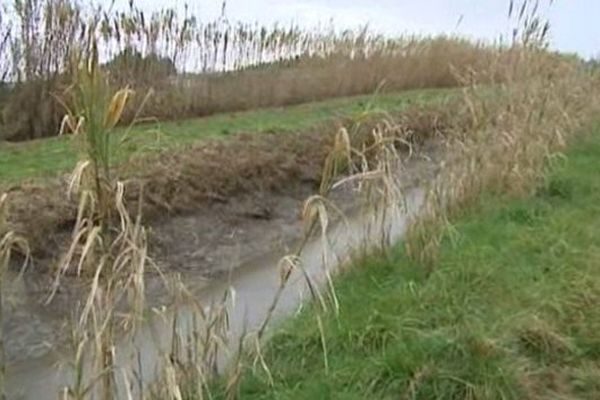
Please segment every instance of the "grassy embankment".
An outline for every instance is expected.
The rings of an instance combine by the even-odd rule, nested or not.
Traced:
[[[286,132],[301,131],[335,119],[359,114],[367,109],[384,112],[394,112],[403,110],[410,105],[423,104],[438,98],[442,99],[452,91],[440,89],[432,89],[388,94],[350,97],[281,108],[269,108],[243,112],[221,114],[209,117],[157,124],[147,124],[135,126],[127,133],[128,143],[124,146],[117,145],[125,136],[125,131],[120,131],[112,141],[116,160],[123,160],[133,155],[138,155],[145,152],[176,148],[207,138],[223,138],[236,133]],[[72,170],[78,159],[76,150],[67,137],[56,137],[20,143],[0,143],[0,183],[14,183],[27,178],[40,178],[49,177]]]
[[[600,127],[596,127],[594,134],[568,151],[566,162],[550,173],[532,198],[518,199],[484,196],[468,214],[456,221],[451,234],[444,239],[439,265],[428,277],[422,267],[407,261],[401,246],[397,246],[388,257],[369,260],[357,266],[337,282],[341,311],[339,317],[330,316],[324,321],[329,367],[325,368],[320,334],[310,311],[284,324],[266,346],[265,357],[275,382],[271,387],[263,373],[246,371],[239,397],[245,399],[499,399],[543,399],[556,398],[597,399],[600,392],[600,311],[598,304],[600,297],[600,184]]]

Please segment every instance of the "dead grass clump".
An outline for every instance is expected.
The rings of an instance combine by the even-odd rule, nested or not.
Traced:
[[[574,354],[574,346],[564,338],[557,334],[548,327],[542,326],[533,326],[524,329],[518,333],[518,337],[519,343],[524,352],[528,354],[532,357],[550,362],[559,362],[567,356]]]
[[[111,399],[118,396],[116,358],[116,333],[118,328],[127,333],[135,334],[143,320],[143,315],[146,309],[144,275],[148,265],[154,266],[148,254],[146,229],[142,223],[141,214],[142,195],[138,198],[137,214],[130,213],[125,201],[125,185],[116,178],[111,168],[112,149],[110,142],[112,131],[120,119],[130,94],[127,88],[112,94],[103,73],[99,70],[97,50],[93,24],[90,28],[89,38],[83,58],[74,60],[73,109],[67,108],[68,113],[62,124],[81,142],[82,152],[81,158],[68,182],[67,198],[76,197],[77,213],[69,244],[62,254],[55,275],[49,302],[58,290],[65,275],[85,276],[89,294],[83,305],[74,311],[77,321],[73,327],[73,340],[74,358],[72,362],[75,379],[63,392],[65,398],[76,399],[94,398]],[[124,315],[119,314],[123,303],[127,306]]]
[[[138,176],[143,184],[147,200],[145,210],[149,215],[166,211],[179,212],[197,209],[199,203],[210,201],[226,201],[240,192],[283,191],[290,182],[307,181],[316,181],[318,177],[319,163],[323,160],[330,145],[329,136],[316,131],[300,134],[284,134],[240,135],[231,140],[206,143],[186,150],[168,151],[157,156],[135,162],[131,165],[132,170],[143,171],[143,175]],[[136,165],[145,165],[149,167],[139,169]]]
[[[117,357],[133,357],[135,354],[119,354],[123,347],[116,348],[117,339],[133,340],[143,322],[146,309],[145,286],[144,276],[148,267],[156,268],[148,254],[147,233],[139,215],[135,218],[131,218],[123,202],[123,184],[118,182],[114,201],[120,224],[113,227],[116,232],[113,236],[104,235],[104,240],[110,240],[96,248],[92,247],[91,242],[100,238],[94,229],[90,232],[82,230],[80,235],[85,235],[85,244],[82,246],[77,237],[73,239],[69,253],[74,249],[81,248],[77,269],[81,269],[84,262],[89,262],[88,267],[95,266],[91,280],[85,284],[89,291],[85,300],[81,307],[75,310],[76,319],[72,328],[73,359],[70,366],[74,373],[74,379],[63,391],[64,398],[78,400],[93,398],[111,399],[119,396],[119,390],[130,390],[129,386],[119,387],[120,371],[117,367]],[[58,289],[62,275],[69,271],[59,270],[56,274],[53,290]],[[65,262],[64,266],[71,267]],[[132,378],[125,375],[125,379]]]
[[[71,133],[81,150],[81,158],[68,181],[67,199],[77,198],[77,214],[71,237],[71,243],[67,251],[63,254],[58,266],[55,288],[61,276],[72,271],[73,263],[77,263],[76,276],[91,275],[104,263],[112,263],[111,257],[119,258],[112,253],[121,254],[123,244],[120,240],[129,221],[129,215],[123,203],[124,188],[122,183],[118,182],[112,174],[111,161],[113,154],[111,139],[114,128],[120,120],[130,94],[130,89],[122,89],[113,94],[103,73],[99,68],[98,52],[93,25],[88,28],[89,41],[81,59],[74,59],[72,66],[74,81],[70,89],[73,107],[65,106],[67,113],[62,122],[61,131]]]

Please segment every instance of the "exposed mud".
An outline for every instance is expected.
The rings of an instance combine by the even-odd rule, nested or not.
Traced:
[[[200,212],[177,215],[171,218],[158,219],[151,225],[150,236],[151,257],[166,274],[178,273],[200,285],[268,253],[284,254],[287,248],[301,233],[300,214],[303,200],[315,191],[312,184],[304,183],[288,193],[262,192],[246,195],[224,203],[210,203]],[[32,270],[19,277],[14,273],[5,290],[4,330],[6,345],[7,360],[9,364],[28,359],[40,357],[67,342],[69,333],[68,326],[72,311],[85,294],[86,286],[76,278],[65,277],[58,293],[48,306],[41,304],[48,298],[52,275],[38,272],[44,269],[33,264]],[[147,278],[149,306],[157,306],[169,300],[159,277],[150,272]]]
[[[300,217],[302,201],[315,191],[313,185],[303,184],[288,193],[264,192],[241,197],[234,202],[210,205],[205,212],[177,216],[154,226],[151,233],[151,248],[160,267],[181,272],[194,272],[213,277],[264,253],[266,249],[273,252],[286,252],[288,248],[301,234]]]

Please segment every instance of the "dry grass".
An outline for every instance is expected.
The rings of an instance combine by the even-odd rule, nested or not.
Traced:
[[[517,196],[530,194],[544,175],[547,166],[552,164],[585,123],[591,120],[599,105],[597,93],[599,78],[572,61],[552,58],[539,47],[545,43],[547,28],[535,18],[533,4],[525,3],[520,17],[529,23],[524,25],[519,44],[511,50],[512,66],[493,72],[501,75],[503,83],[494,96],[483,96],[475,89],[481,82],[478,75],[469,77],[471,87],[464,89],[464,105],[454,117],[444,141],[448,155],[439,176],[431,185],[423,214],[412,224],[406,243],[407,253],[427,266],[435,265],[441,237],[451,229],[451,220],[459,215],[484,193],[507,193]]]
[[[340,33],[332,29],[301,29],[297,27],[264,26],[241,24],[223,19],[202,23],[194,15],[179,15],[171,9],[148,15],[134,6],[121,13],[104,9],[100,3],[92,10],[76,0],[25,0],[12,3],[15,22],[0,21],[0,57],[3,66],[0,72],[11,85],[0,86],[0,139],[22,140],[57,135],[63,115],[62,102],[69,104],[70,64],[73,58],[79,59],[86,51],[86,31],[94,25],[103,66],[116,89],[129,85],[137,92],[123,114],[125,123],[150,118],[164,120],[206,115],[218,112],[244,110],[270,106],[281,106],[334,97],[409,89],[457,86],[459,82],[454,73],[480,69],[499,61],[491,48],[452,37],[425,38],[407,37],[392,40],[361,30]],[[2,37],[9,38],[14,46],[2,46]],[[143,113],[138,112],[143,103]]]
[[[125,206],[125,185],[112,175],[110,159],[112,155],[110,143],[112,130],[120,120],[129,96],[129,89],[124,89],[112,94],[108,83],[99,67],[95,35],[90,33],[87,49],[82,58],[74,60],[75,80],[72,86],[73,106],[63,120],[63,127],[71,132],[82,146],[81,158],[68,182],[68,191],[62,195],[74,199],[77,211],[69,245],[62,251],[48,303],[60,287],[62,278],[68,274],[89,277],[89,293],[83,305],[75,310],[77,321],[73,326],[73,363],[74,378],[71,386],[64,388],[63,398],[78,400],[89,398],[113,399],[117,392],[116,343],[116,332],[127,334],[135,333],[142,322],[145,309],[145,272],[148,265],[154,266],[148,255],[146,229],[142,224],[141,216],[142,196],[138,198],[136,215]],[[125,316],[118,312],[124,302],[126,306]]]
[[[116,261],[127,246],[121,240],[127,228],[131,223],[129,215],[123,203],[124,185],[112,177],[111,164],[114,149],[110,142],[114,128],[120,120],[131,91],[126,88],[112,94],[107,80],[99,67],[97,46],[95,37],[90,33],[90,42],[82,59],[74,59],[73,66],[75,80],[71,88],[73,109],[66,106],[67,113],[62,122],[61,133],[67,131],[72,134],[82,149],[82,155],[68,182],[67,198],[76,198],[77,206],[77,215],[71,238],[71,244],[60,261],[56,278],[55,290],[61,276],[71,270],[75,261],[77,276],[90,275],[102,268],[103,263]],[[114,219],[119,221],[116,237],[113,231]],[[89,30],[93,32],[93,25]],[[111,254],[116,250],[116,255]]]

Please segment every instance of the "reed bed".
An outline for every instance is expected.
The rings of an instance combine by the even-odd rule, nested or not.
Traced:
[[[593,118],[599,107],[598,86],[600,82],[597,73],[572,60],[552,58],[546,51],[549,26],[537,13],[539,2],[525,1],[518,4],[511,3],[511,15],[516,19],[519,29],[515,30],[515,45],[510,52],[511,64],[491,71],[504,82],[491,97],[477,90],[488,71],[481,71],[466,78],[468,85],[464,90],[463,108],[455,114],[455,119],[442,139],[448,155],[438,176],[429,188],[424,211],[409,229],[406,241],[407,254],[432,269],[435,265],[442,237],[452,230],[452,219],[464,212],[484,193],[500,193],[521,196],[531,194],[541,182],[548,168],[561,158],[561,152]]]
[[[281,106],[333,97],[371,93],[378,89],[390,91],[430,87],[457,86],[455,71],[478,69],[491,62],[492,53],[487,46],[452,37],[407,37],[390,39],[363,29],[341,32],[333,27],[264,26],[228,20],[225,16],[213,21],[203,21],[197,16],[168,9],[148,14],[134,4],[123,10],[105,8],[100,2],[90,7],[76,0],[18,0],[4,6],[3,16],[0,20],[0,75],[2,83],[0,90],[0,139],[21,140],[57,135],[64,110],[61,103],[69,103],[70,66],[73,58],[79,58],[84,51],[90,26],[95,26],[101,67],[106,70],[115,90],[128,85],[137,92],[124,112],[123,123],[129,123],[135,120],[176,119],[269,106]]]

